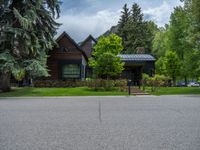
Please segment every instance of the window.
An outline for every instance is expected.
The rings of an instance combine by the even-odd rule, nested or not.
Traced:
[[[61,46],[60,49],[62,52],[69,52],[69,49],[67,47]]]
[[[80,78],[80,66],[77,64],[66,64],[68,65],[64,65],[62,68],[62,77],[65,78]]]
[[[80,66],[77,64],[67,64],[63,66],[62,69],[62,77],[65,78],[80,78]]]

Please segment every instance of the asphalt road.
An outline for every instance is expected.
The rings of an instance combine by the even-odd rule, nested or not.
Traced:
[[[46,98],[36,98],[38,99],[28,98],[0,99],[0,150],[200,150],[200,97],[196,96],[162,96],[160,97],[152,96],[146,97],[90,97]]]

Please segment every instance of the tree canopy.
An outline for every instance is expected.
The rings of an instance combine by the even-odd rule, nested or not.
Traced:
[[[135,2],[132,6],[132,7],[130,10],[128,9],[126,3],[123,8],[121,17],[118,23],[118,30],[117,34],[122,38],[124,48],[123,52],[126,53],[131,54],[136,53],[136,49],[139,47],[144,47],[148,53],[150,53],[152,49],[152,42],[155,32],[156,29],[157,31],[157,27],[155,23],[151,21],[145,21],[140,6],[136,3]]]
[[[47,54],[48,50],[52,48],[55,44],[54,37],[57,28],[59,24],[55,22],[55,19],[59,17],[60,9],[60,2],[57,0],[1,0],[0,3],[0,76],[3,80],[0,84],[3,91],[9,90],[9,79],[12,74],[16,79],[20,80],[26,75],[32,77],[47,76],[48,74],[46,66],[46,62]]]
[[[164,28],[162,28],[157,32],[155,37],[153,41],[153,53],[159,60],[157,63],[157,71],[161,74],[165,74],[167,70],[163,71],[162,70],[162,65],[165,61],[166,60],[163,56],[171,50],[175,53],[176,53],[181,65],[179,68],[179,72],[178,76],[180,80],[184,79],[186,84],[187,84],[188,80],[190,80],[197,79],[200,75],[200,40],[200,21],[199,16],[200,12],[199,1],[197,0],[184,0],[184,6],[180,6],[175,8],[171,15],[169,24]]]
[[[122,72],[124,63],[122,63],[120,57],[118,56],[122,50],[123,48],[122,43],[122,39],[118,36],[114,34],[112,34],[106,37],[101,37],[98,42],[94,47],[94,50],[92,54],[92,58],[89,61],[90,66],[93,68],[94,72],[97,76],[97,77],[104,78],[108,79],[109,78],[118,76]]]

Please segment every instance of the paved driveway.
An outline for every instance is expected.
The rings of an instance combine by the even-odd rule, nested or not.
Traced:
[[[0,150],[200,150],[200,97],[196,96],[167,96],[157,97],[152,96],[148,97],[90,97],[46,98],[40,98],[36,99],[30,98],[16,99],[0,99]]]

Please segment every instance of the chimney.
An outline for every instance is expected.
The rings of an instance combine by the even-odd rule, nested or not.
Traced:
[[[145,54],[145,48],[143,47],[137,47],[136,50],[136,54]]]

